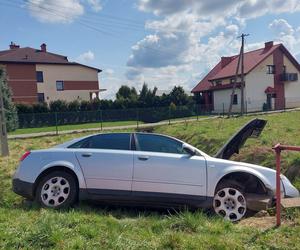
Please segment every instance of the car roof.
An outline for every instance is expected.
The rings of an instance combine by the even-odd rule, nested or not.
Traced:
[[[66,148],[75,143],[87,138],[100,135],[107,134],[140,134],[153,135],[166,137],[180,142],[184,143],[184,142],[174,137],[167,135],[157,133],[145,132],[102,132],[104,133],[99,133],[87,135],[82,137],[76,138],[61,144],[54,146],[54,148]]]

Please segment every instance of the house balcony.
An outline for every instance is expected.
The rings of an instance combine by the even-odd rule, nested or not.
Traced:
[[[280,75],[280,80],[283,81],[297,81],[298,79],[298,74],[296,73],[284,73]]]

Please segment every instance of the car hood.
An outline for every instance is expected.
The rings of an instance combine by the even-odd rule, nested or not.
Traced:
[[[233,135],[217,153],[214,157],[217,158],[226,159],[230,159],[231,156],[236,153],[238,154],[240,149],[245,143],[248,138],[257,138],[261,133],[265,126],[267,122],[266,120],[255,118],[243,126],[237,133]]]

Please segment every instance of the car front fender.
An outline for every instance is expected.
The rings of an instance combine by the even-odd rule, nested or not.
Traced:
[[[208,183],[213,183],[213,185],[208,185],[208,196],[209,196],[213,197],[217,186],[221,179],[227,175],[233,173],[237,173],[237,172],[250,174],[258,178],[264,185],[267,189],[274,191],[275,185],[275,177],[274,173],[270,171],[266,171],[266,173],[262,173],[262,172],[252,168],[246,166],[238,165],[234,165],[216,169],[217,167],[210,165],[208,171]],[[213,179],[213,180],[216,180],[212,182],[209,181]],[[271,180],[274,179],[274,181]]]

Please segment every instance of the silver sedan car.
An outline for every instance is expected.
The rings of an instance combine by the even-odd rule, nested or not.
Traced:
[[[15,193],[34,200],[43,206],[55,208],[69,207],[78,200],[95,199],[107,202],[115,202],[139,205],[180,206],[191,206],[214,209],[216,213],[231,221],[236,221],[242,218],[250,211],[258,211],[274,204],[275,184],[275,170],[256,165],[228,160],[234,153],[238,153],[239,149],[249,137],[258,137],[267,121],[259,119],[254,119],[248,123],[227,142],[213,158],[196,148],[175,138],[159,134],[145,133],[108,133],[91,135],[73,140],[49,149],[28,151],[21,157],[19,166],[13,178],[13,189]],[[281,179],[283,196],[290,197],[298,197],[299,193],[286,177],[282,175]]]

